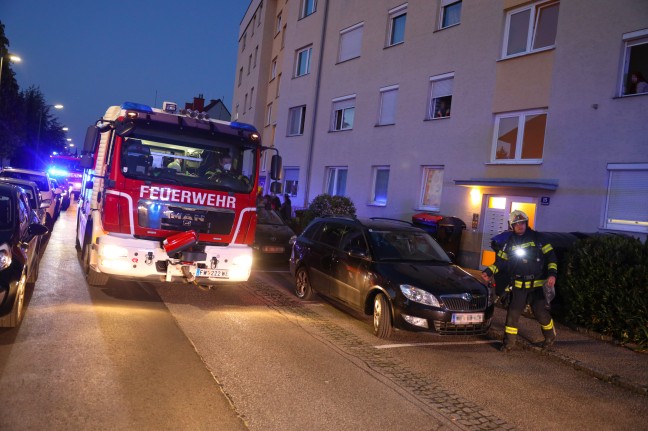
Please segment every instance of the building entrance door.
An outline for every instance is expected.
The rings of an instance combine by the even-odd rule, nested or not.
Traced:
[[[482,229],[481,258],[481,264],[482,268],[491,265],[495,260],[495,253],[490,246],[491,238],[500,233],[508,230],[508,217],[511,212],[515,210],[520,210],[526,213],[529,218],[529,226],[533,228],[535,223],[537,200],[531,197],[496,195],[486,195],[484,202],[485,207],[484,214],[484,221]]]

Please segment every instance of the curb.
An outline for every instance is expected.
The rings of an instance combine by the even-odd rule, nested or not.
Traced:
[[[631,381],[621,376],[605,372],[592,366],[564,355],[552,349],[544,350],[522,335],[519,335],[517,344],[523,349],[539,354],[547,356],[551,359],[569,366],[579,371],[582,371],[602,381],[613,384],[641,395],[648,396],[648,386],[644,386]],[[488,337],[495,340],[502,340],[502,336],[501,332],[491,327],[487,333]]]

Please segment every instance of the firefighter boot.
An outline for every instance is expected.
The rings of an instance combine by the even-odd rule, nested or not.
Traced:
[[[544,329],[543,327],[543,334],[545,339],[542,344],[542,349],[545,350],[549,348],[555,343],[556,337],[556,332],[554,327],[553,326],[552,321],[551,325],[551,329]]]
[[[502,352],[510,352],[514,347],[516,343],[517,334],[513,334],[506,331],[505,336],[503,342],[499,349]],[[509,329],[507,326],[507,330]]]

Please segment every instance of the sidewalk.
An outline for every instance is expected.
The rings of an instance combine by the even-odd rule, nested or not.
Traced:
[[[554,321],[557,335],[556,342],[551,348],[544,351],[539,347],[543,339],[540,326],[536,320],[523,315],[520,319],[518,331],[518,347],[538,353],[587,373],[599,379],[619,386],[640,394],[648,396],[648,352],[637,352],[610,341],[606,341],[596,334],[589,334],[584,330],[573,329]],[[503,339],[506,314],[506,310],[500,307],[496,307],[492,324],[488,334],[492,339]],[[466,270],[479,278],[479,271],[466,269]]]

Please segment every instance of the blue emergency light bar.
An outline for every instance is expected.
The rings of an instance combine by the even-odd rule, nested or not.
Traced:
[[[134,111],[146,113],[153,113],[153,109],[150,106],[142,104],[131,102],[125,102],[121,105],[121,109]]]
[[[241,130],[248,131],[255,133],[258,133],[258,130],[252,125],[246,123],[238,122],[231,122],[230,124],[232,128]]]
[[[66,177],[70,175],[69,172],[63,169],[56,167],[52,167],[48,169],[48,173],[52,176],[57,177]]]

